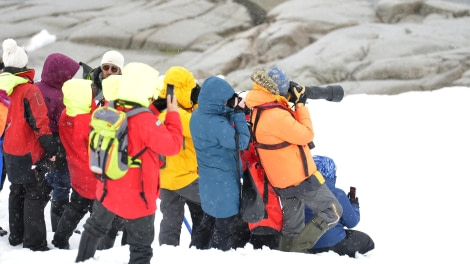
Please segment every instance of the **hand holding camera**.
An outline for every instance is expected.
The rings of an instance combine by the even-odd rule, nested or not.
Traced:
[[[294,82],[290,81],[290,86],[288,92],[288,101],[293,103],[296,104],[300,103],[305,104],[307,99],[307,95],[305,86],[301,86],[298,84]]]
[[[356,188],[351,186],[350,189],[350,190],[347,195],[351,203],[351,204],[359,206],[358,196],[357,198],[356,193]]]
[[[239,94],[234,93],[234,94],[227,102],[227,106],[233,108],[235,113],[243,112],[247,113],[246,112],[250,110],[246,107],[244,99],[241,97],[237,95]]]

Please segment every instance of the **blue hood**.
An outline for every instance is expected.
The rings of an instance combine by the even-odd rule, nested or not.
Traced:
[[[198,99],[198,107],[199,111],[206,113],[226,113],[234,110],[229,107],[225,106],[226,101],[231,98],[235,92],[230,84],[224,80],[220,78],[215,76],[211,76],[205,80],[202,86]]]

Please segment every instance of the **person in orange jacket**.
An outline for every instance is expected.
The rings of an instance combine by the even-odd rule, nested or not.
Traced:
[[[278,250],[285,251],[306,253],[328,229],[338,222],[342,213],[342,208],[340,204],[325,184],[324,178],[316,168],[314,161],[311,157],[309,145],[312,141],[314,135],[312,123],[308,109],[305,105],[307,97],[305,91],[305,87],[301,87],[289,81],[286,73],[278,67],[274,67],[268,72],[261,70],[255,70],[251,77],[253,81],[253,89],[247,93],[245,98],[247,106],[253,109],[252,117],[256,117],[258,111],[262,111],[253,134],[257,143],[256,147],[263,167],[270,182],[280,197],[283,213],[283,225]],[[304,222],[305,214],[303,209],[305,205],[318,213],[306,224]],[[275,106],[266,109],[262,109],[267,103]],[[295,111],[291,110],[289,102],[294,103]]]

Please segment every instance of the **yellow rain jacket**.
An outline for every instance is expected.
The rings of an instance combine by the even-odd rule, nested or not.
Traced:
[[[198,176],[196,154],[192,137],[190,131],[189,124],[193,109],[192,103],[190,99],[192,89],[197,85],[191,72],[184,68],[179,66],[173,66],[165,73],[164,84],[159,97],[166,98],[166,88],[168,83],[174,84],[174,93],[178,103],[179,112],[183,129],[183,145],[178,155],[166,157],[164,166],[160,169],[160,181],[161,187],[170,190],[176,190],[184,188],[196,180]],[[166,111],[163,111],[158,118],[162,121],[165,119]]]

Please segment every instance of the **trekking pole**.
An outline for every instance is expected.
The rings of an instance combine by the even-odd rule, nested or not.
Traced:
[[[192,233],[192,230],[190,225],[188,221],[184,215],[184,223],[187,229],[191,236]]]

